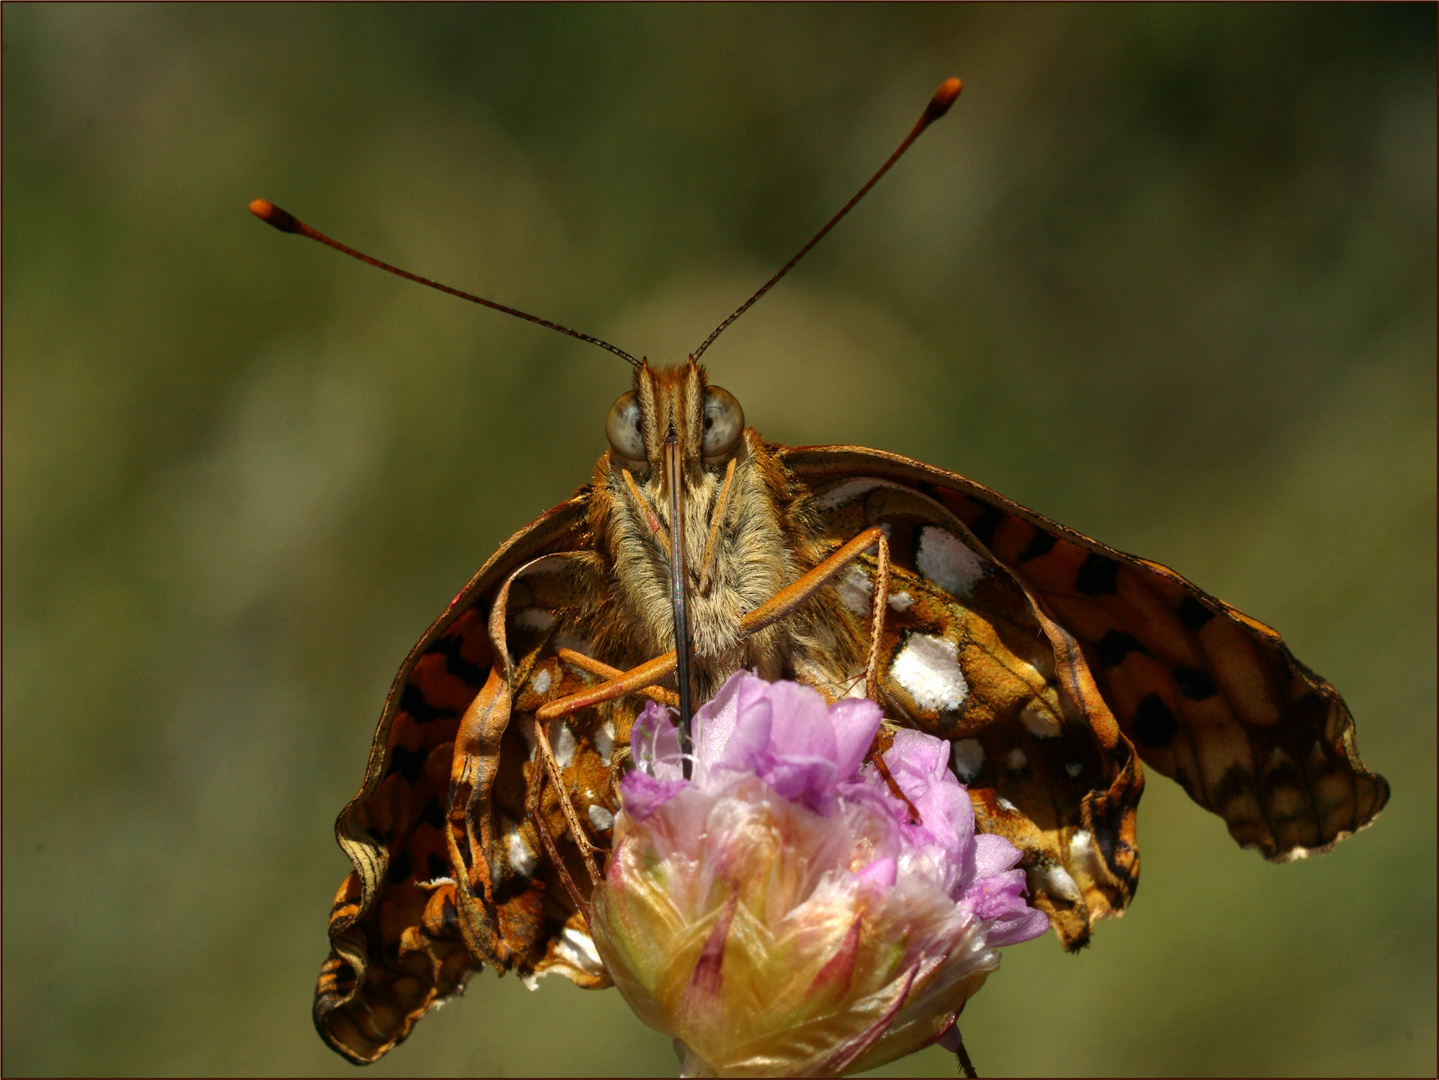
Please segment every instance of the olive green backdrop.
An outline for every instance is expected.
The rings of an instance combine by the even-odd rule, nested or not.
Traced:
[[[657,360],[678,361],[870,175],[946,75],[965,78],[965,94],[861,208],[705,357],[760,431],[786,443],[862,442],[952,468],[1113,545],[1164,562],[1269,624],[1349,698],[1367,761],[1393,781],[1394,800],[1377,825],[1325,857],[1277,867],[1233,846],[1223,826],[1154,774],[1139,814],[1144,883],[1130,912],[1072,958],[1049,937],[1011,950],[962,1025],[982,1073],[1433,1073],[1435,1062],[1435,7],[1421,6],[1026,7],[171,7],[6,5],[3,13],[4,1073],[352,1073],[312,1032],[308,1011],[332,893],[347,869],[330,824],[357,784],[386,687],[412,642],[502,538],[587,480],[628,368],[596,349],[392,279],[253,220],[245,203],[261,195],[380,257],[595,333]],[[371,1073],[671,1073],[670,1044],[632,1019],[618,995],[484,974]],[[952,1075],[953,1062],[935,1048],[889,1069]]]

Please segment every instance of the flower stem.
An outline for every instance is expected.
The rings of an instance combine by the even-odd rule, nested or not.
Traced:
[[[961,1074],[969,1080],[977,1080],[978,1075],[968,1053],[957,1025],[954,1029],[954,1037],[957,1045],[955,1050],[958,1067]]]

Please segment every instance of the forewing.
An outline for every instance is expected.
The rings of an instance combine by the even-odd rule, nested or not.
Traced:
[[[452,840],[448,823],[454,743],[463,718],[493,680],[495,668],[488,623],[496,593],[517,567],[546,552],[587,546],[584,492],[513,535],[486,563],[418,642],[398,672],[377,727],[362,787],[336,820],[337,839],[355,866],[339,889],[330,918],[331,954],[321,969],[314,1005],[315,1026],[329,1045],[357,1064],[374,1061],[408,1034],[417,1018],[437,1001],[461,990],[478,960],[467,946],[451,861]]]
[[[1224,818],[1236,841],[1280,861],[1324,850],[1372,821],[1388,799],[1387,781],[1364,766],[1357,749],[1352,717],[1335,688],[1294,658],[1277,632],[1200,590],[1167,567],[1116,551],[1032,512],[968,479],[894,455],[853,446],[788,450],[784,461],[799,479],[814,487],[869,479],[904,485],[935,500],[966,525],[981,549],[1012,570],[1079,645],[1103,697],[1145,763],[1178,781],[1195,802]]]

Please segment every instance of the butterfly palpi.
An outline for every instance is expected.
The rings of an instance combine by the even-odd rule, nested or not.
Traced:
[[[326,1043],[355,1063],[373,1062],[407,1036],[418,1019],[485,965],[526,979],[557,972],[588,988],[610,985],[587,928],[588,898],[605,865],[632,723],[647,698],[678,707],[684,738],[691,711],[740,668],[813,686],[830,699],[863,694],[882,704],[888,728],[914,727],[951,741],[953,770],[968,787],[980,829],[1005,836],[1022,851],[1032,903],[1046,913],[1066,950],[1085,946],[1095,919],[1124,911],[1140,870],[1134,820],[1147,766],[1177,781],[1197,804],[1223,818],[1235,840],[1278,862],[1325,850],[1370,822],[1388,800],[1388,784],[1360,761],[1350,712],[1335,689],[1292,656],[1278,634],[1157,564],[1122,553],[1051,521],[964,477],[889,453],[852,446],[791,448],[763,441],[731,394],[710,382],[698,359],[716,336],[796,264],[957,98],[960,80],[948,80],[887,163],[795,257],[680,365],[661,369],[590,336],[395,269],[341,245],[261,199],[250,207],[261,218],[399,274],[602,346],[634,365],[633,388],[614,403],[604,425],[609,445],[587,486],[506,540],[452,601],[403,661],[381,715],[361,788],[337,819],[338,841],[355,866],[335,897],[313,1019]]]

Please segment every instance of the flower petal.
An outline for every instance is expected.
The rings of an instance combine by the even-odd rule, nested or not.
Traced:
[[[637,765],[650,774],[668,779],[679,779],[683,776],[681,750],[678,731],[671,708],[650,701],[635,720],[631,730],[630,742],[633,758]]]
[[[838,776],[843,779],[852,775],[863,762],[879,728],[883,714],[879,706],[867,699],[846,698],[839,701],[829,708],[829,718],[833,726],[835,739],[835,760]]]
[[[767,684],[747,672],[740,672],[730,678],[721,692],[733,686],[735,695],[726,704],[735,709],[735,717],[727,742],[719,754],[709,758],[714,770],[741,774],[758,772],[759,765],[764,762],[769,748],[772,723],[772,712],[767,694]],[[713,748],[707,748],[706,754],[713,754]]]
[[[678,793],[691,785],[681,778],[667,779],[651,776],[637,769],[626,774],[620,781],[620,789],[625,812],[638,822],[643,822]]]

